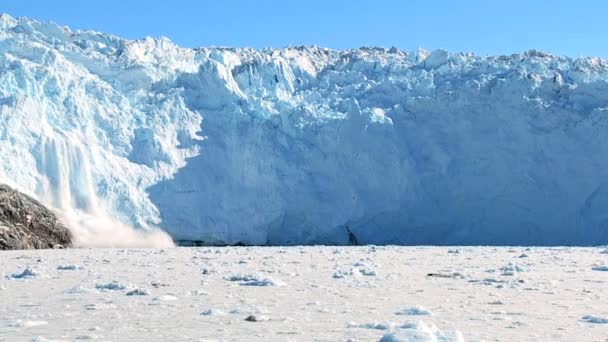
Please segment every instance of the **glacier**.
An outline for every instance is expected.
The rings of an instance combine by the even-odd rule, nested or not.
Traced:
[[[176,240],[193,240],[208,244],[345,244],[354,242],[367,244],[596,245],[608,243],[608,61],[598,58],[571,58],[535,51],[505,56],[480,56],[470,53],[367,47],[340,51],[313,46],[263,49],[213,47],[192,49],[179,47],[166,38],[130,40],[89,30],[74,30],[55,24],[1,14],[0,19],[0,180],[43,201],[70,218],[82,245],[114,244],[143,236],[145,243],[164,244],[170,239],[160,233],[159,228]]]

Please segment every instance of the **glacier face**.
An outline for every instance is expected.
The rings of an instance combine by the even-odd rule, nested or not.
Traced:
[[[534,51],[508,56],[483,57],[440,50],[405,53],[397,49],[367,48],[339,51],[314,47],[275,49],[181,48],[164,38],[132,41],[91,31],[75,31],[49,23],[1,15],[0,26],[0,179],[64,211],[78,211],[94,217],[105,213],[122,222],[148,231],[159,225],[175,238],[213,243],[291,244],[346,243],[353,234],[360,243],[438,244],[608,244],[608,62],[597,58],[570,59]]]

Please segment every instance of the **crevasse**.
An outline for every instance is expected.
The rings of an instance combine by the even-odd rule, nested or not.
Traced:
[[[17,19],[3,14],[0,23],[0,178],[66,213],[78,212],[81,240],[104,246],[104,238],[135,228],[148,232],[160,227],[177,240],[199,240],[205,243],[296,244],[329,243],[465,244],[592,245],[608,243],[608,62],[598,58],[567,58],[534,51],[508,56],[482,56],[440,50],[405,52],[398,49],[366,48],[339,51],[315,47],[293,47],[281,49],[180,48],[165,38],[132,41],[92,31],[79,31],[24,18]]]

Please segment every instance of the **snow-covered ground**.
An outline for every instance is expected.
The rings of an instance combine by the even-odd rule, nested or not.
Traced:
[[[139,340],[345,341],[460,341],[604,341],[608,336],[608,250],[601,248],[377,247],[266,247],[137,249],[81,249],[54,251],[13,251],[0,253],[0,341],[97,339],[118,341]]]

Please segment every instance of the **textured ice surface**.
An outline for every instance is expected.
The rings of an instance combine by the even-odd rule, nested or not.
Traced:
[[[515,55],[486,57],[443,51],[404,52],[397,49],[365,48],[341,51],[312,47],[276,49],[180,48],[165,38],[132,41],[91,31],[73,31],[54,24],[0,16],[0,178],[62,210],[81,229],[78,236],[83,244],[103,244],[102,238],[115,237],[111,245],[138,237],[124,226],[119,233],[96,228],[115,225],[116,220],[148,231],[159,225],[177,239],[196,240],[208,243],[294,244],[298,243],[509,244],[599,244],[608,242],[608,182],[608,62],[597,58],[566,58],[533,51]],[[163,244],[167,240],[153,236],[145,244]]]
[[[0,274],[10,274],[33,266],[48,276],[15,281],[0,275],[0,339],[8,341],[30,341],[37,337],[52,341],[75,341],[94,334],[99,341],[359,341],[556,341],[605,341],[608,334],[608,273],[592,271],[592,267],[606,258],[599,248],[539,248],[472,247],[455,254],[445,247],[294,247],[233,247],[146,249],[83,249],[12,251],[0,253]],[[378,276],[333,278],[335,270],[345,269],[362,260],[378,271]],[[240,286],[237,279],[261,278],[275,277],[285,281],[285,286]],[[508,276],[497,271],[511,261],[528,266],[529,271]],[[468,274],[469,278],[428,276],[450,268]],[[432,315],[411,316],[394,314],[410,308],[427,309]],[[489,269],[496,270],[493,275],[500,283],[485,285],[478,281],[487,277]],[[128,295],[128,289],[151,289],[149,295]],[[56,269],[66,263],[83,267],[68,272]],[[208,274],[200,273],[201,267],[212,269]],[[106,291],[122,283],[121,290]],[[519,257],[523,252],[530,256],[523,261]],[[101,290],[93,290],[99,284],[105,284]]]

